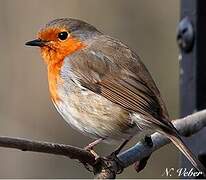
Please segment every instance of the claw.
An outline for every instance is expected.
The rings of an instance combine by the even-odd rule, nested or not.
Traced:
[[[119,159],[117,156],[119,152],[115,151],[113,152],[108,156],[105,158],[105,160],[114,161],[118,164],[118,169],[117,174],[121,174],[122,173],[124,169],[124,165],[123,164]]]
[[[93,150],[94,146],[95,146],[100,143],[103,139],[101,138],[99,139],[98,139],[89,144],[85,147],[83,148],[87,151],[88,151],[93,155],[94,155],[96,161],[100,156]]]

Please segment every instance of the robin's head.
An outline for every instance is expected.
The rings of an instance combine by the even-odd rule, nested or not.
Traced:
[[[99,34],[101,34],[96,28],[89,24],[80,20],[68,18],[63,18],[61,19],[56,19],[50,22],[38,32],[37,39],[27,42],[26,45],[33,46],[39,46],[41,49],[41,53],[43,58],[48,64],[51,63],[57,63],[64,58],[72,53],[81,49],[87,46],[87,44],[91,38]]]

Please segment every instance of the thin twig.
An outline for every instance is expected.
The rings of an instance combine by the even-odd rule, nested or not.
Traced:
[[[13,148],[19,149],[23,151],[28,151],[46,153],[58,155],[61,155],[66,156],[72,159],[76,159],[83,163],[86,163],[90,165],[94,165],[95,161],[95,157],[90,153],[80,148],[69,145],[55,143],[38,141],[30,140],[22,138],[15,138],[11,137],[1,136],[0,139],[0,147]]]

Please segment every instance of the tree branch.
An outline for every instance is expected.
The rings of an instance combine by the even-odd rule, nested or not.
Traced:
[[[1,136],[0,139],[0,147],[13,148],[19,149],[23,151],[28,151],[45,153],[58,155],[62,155],[68,157],[72,159],[76,159],[83,163],[86,163],[92,166],[95,164],[95,159],[93,155],[91,153],[80,148],[69,145],[55,143],[38,141],[30,140],[21,138],[17,138]]]
[[[80,148],[74,147],[69,145],[53,143],[37,141],[30,140],[19,138],[6,137],[2,136],[0,138],[0,147],[13,148],[19,149],[25,151],[29,151],[46,153],[58,155],[62,155],[68,157],[72,159],[76,159],[84,164],[88,164],[94,168],[94,173],[96,174],[96,178],[114,178],[118,172],[121,168],[125,168],[131,165],[136,162],[144,159],[151,155],[151,153],[162,147],[170,142],[166,137],[158,133],[151,134],[151,136],[153,143],[153,148],[149,147],[144,141],[141,141],[132,147],[118,155],[119,160],[115,160],[102,158],[95,160],[95,157],[90,153]],[[174,120],[173,123],[175,126],[183,136],[190,136],[195,133],[199,131],[206,126],[206,109],[181,119]]]

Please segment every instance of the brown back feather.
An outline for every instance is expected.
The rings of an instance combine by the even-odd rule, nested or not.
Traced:
[[[134,112],[138,113],[148,119],[148,122],[152,122],[155,124],[169,128],[171,123],[168,122],[168,113],[160,95],[159,91],[156,86],[151,76],[146,68],[138,56],[125,45],[119,41],[105,35],[101,35],[101,37],[96,37],[90,45],[86,48],[80,51],[75,55],[71,58],[68,61],[73,72],[78,78],[81,84],[92,91],[103,96],[109,100],[117,104],[123,108],[130,112]]]

